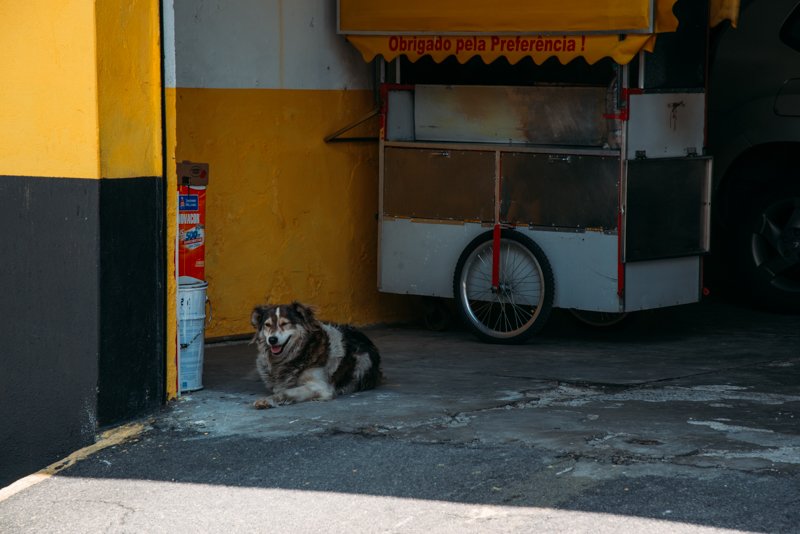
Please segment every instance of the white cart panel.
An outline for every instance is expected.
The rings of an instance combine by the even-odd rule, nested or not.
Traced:
[[[381,225],[379,271],[379,289],[384,292],[442,297],[451,298],[454,273],[459,256],[473,238],[492,228],[475,223],[453,224],[412,221],[408,219],[384,219]],[[550,262],[555,278],[555,307],[611,312],[623,311],[618,294],[617,236],[594,231],[572,232],[533,230],[523,227],[516,230],[528,236],[541,247]]]

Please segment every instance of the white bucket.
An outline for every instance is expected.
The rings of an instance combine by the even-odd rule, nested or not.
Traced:
[[[178,315],[179,319],[179,367],[178,372],[180,392],[187,392],[202,389],[202,377],[204,353],[205,306],[208,301],[207,294],[207,282],[182,275],[179,279]]]

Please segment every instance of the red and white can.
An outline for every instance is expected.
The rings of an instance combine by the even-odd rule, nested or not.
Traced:
[[[179,186],[178,235],[179,276],[188,276],[201,280],[205,280],[205,211],[206,186]]]

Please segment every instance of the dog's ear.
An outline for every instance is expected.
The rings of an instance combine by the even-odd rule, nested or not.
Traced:
[[[267,306],[258,306],[253,309],[251,316],[251,323],[253,327],[257,330],[261,328],[265,319],[268,308]]]
[[[315,310],[310,306],[305,305],[294,300],[291,305],[293,311],[302,319],[304,323],[309,324],[313,323],[316,319],[315,318]]]

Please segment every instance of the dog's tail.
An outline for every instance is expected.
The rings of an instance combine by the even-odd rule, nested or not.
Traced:
[[[371,364],[366,372],[359,378],[356,390],[363,390],[372,389],[386,382],[386,378],[381,369],[381,360],[379,351],[372,341],[362,332],[349,325],[341,325],[340,327],[351,345],[351,350],[355,353],[367,354]]]

